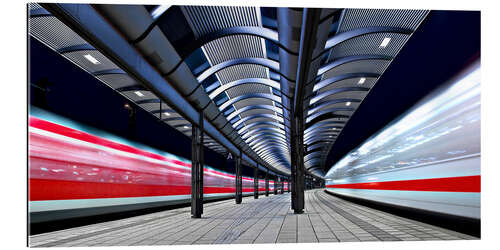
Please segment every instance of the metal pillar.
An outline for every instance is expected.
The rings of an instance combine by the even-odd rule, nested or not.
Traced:
[[[318,63],[312,63],[313,53],[318,46],[322,47],[324,44],[318,45],[318,27],[325,27],[320,24],[321,9],[313,9],[305,8],[303,12],[300,40],[298,63],[297,68],[298,68],[295,87],[293,111],[292,134],[292,143],[296,146],[291,150],[295,151],[295,161],[291,163],[294,167],[294,187],[295,195],[293,205],[294,213],[298,214],[303,213],[304,205],[304,176],[305,172],[304,165],[304,125],[305,121],[304,116],[304,101],[307,91],[311,90],[308,84],[311,80],[312,72],[317,72]]]
[[[289,179],[287,184],[288,186],[288,193],[292,192],[291,191],[291,183]]]
[[[296,144],[295,165],[294,182],[293,180],[294,187],[293,191],[295,192],[293,205],[294,213],[299,214],[303,213],[304,205],[304,191],[305,173],[303,157],[304,157],[303,137],[303,133],[295,134],[296,138],[295,143]],[[304,131],[303,126],[303,120],[304,119],[300,118],[295,120],[295,124],[297,131]]]
[[[259,195],[258,187],[259,189],[258,182],[258,164],[257,166],[254,170],[254,199],[258,199]]]
[[[269,169],[267,169],[265,177],[265,190],[266,188],[265,195],[266,197],[269,196],[269,175],[268,177],[269,173]]]
[[[242,200],[242,178],[241,173],[242,165],[241,167],[242,155],[240,150],[240,154],[236,157],[236,162],[235,160],[236,166],[236,174],[235,187],[236,185],[235,200],[236,204],[241,204]]]
[[[295,187],[295,162],[296,158],[295,155],[295,151],[294,147],[295,147],[294,142],[292,142],[291,162],[292,163],[291,168],[291,174],[290,178],[291,184],[290,186],[291,190],[291,209],[294,210],[295,210],[295,199],[296,201],[295,194],[296,194]],[[292,139],[294,136],[293,131],[292,133]]]
[[[281,186],[282,182],[282,177],[280,176],[278,176],[278,180],[277,187],[278,185],[277,192],[278,194],[282,194],[282,184]]]
[[[199,125],[192,124],[192,155],[191,178],[191,214],[192,218],[200,218],[203,212],[203,168],[204,164],[203,147],[203,113],[200,113],[199,121]]]
[[[277,195],[278,185],[278,178],[279,177],[275,176],[274,181],[274,189],[273,191],[274,195]]]

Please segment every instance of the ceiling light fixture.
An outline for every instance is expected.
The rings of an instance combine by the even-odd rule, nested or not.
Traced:
[[[167,10],[172,6],[170,5],[161,5],[157,6],[152,12],[151,15],[153,19],[157,19],[158,18]]]
[[[170,113],[166,112],[164,113],[166,116],[170,116]]]
[[[346,106],[350,106],[351,104],[351,102],[348,102],[347,101]]]
[[[190,128],[187,126],[182,127],[185,129],[186,129]]]
[[[84,58],[85,58],[92,63],[98,65],[96,64],[100,64],[100,62],[95,58],[91,55],[90,54],[86,54],[85,56],[84,54]]]
[[[365,79],[367,78],[364,77],[360,78],[360,79],[358,83],[359,84],[361,85],[362,84],[367,80]]]
[[[380,45],[380,48],[385,48],[389,43],[391,39],[392,38],[386,37],[385,37]]]
[[[137,96],[142,97],[145,95],[139,91],[136,91],[134,92]]]

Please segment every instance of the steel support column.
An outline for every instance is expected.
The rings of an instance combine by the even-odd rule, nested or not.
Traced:
[[[267,169],[265,177],[265,190],[266,188],[265,195],[266,197],[269,196],[269,169]]]
[[[321,39],[318,40],[318,29],[325,26],[320,24],[320,20],[322,9],[313,9],[305,8],[303,12],[301,29],[298,64],[293,107],[292,138],[294,160],[292,164],[295,170],[293,174],[294,178],[294,183],[293,191],[295,192],[293,204],[294,213],[298,214],[303,213],[304,205],[304,176],[305,172],[304,165],[304,115],[305,111],[303,107],[308,105],[304,101],[306,95],[309,82],[315,78],[319,61],[312,61],[313,53],[318,46],[323,47]]]
[[[279,193],[277,193],[278,187],[278,180],[279,180],[277,176],[275,176],[274,181],[275,181],[274,184],[274,188],[273,192],[275,196],[276,195]]]
[[[303,157],[304,157],[303,142],[303,134],[297,132],[295,140],[296,147],[295,162],[294,185],[294,193],[295,191],[294,200],[294,213],[298,214],[303,213],[304,205],[304,191],[305,173]],[[300,118],[295,120],[295,124],[297,131],[303,131],[303,119]]]
[[[258,186],[258,167],[254,169],[254,199],[258,199],[259,195]]]
[[[191,176],[191,214],[192,218],[200,218],[203,213],[203,171],[204,161],[203,148],[203,141],[204,137],[203,132],[203,118],[204,120],[203,113],[200,113],[199,120],[199,125],[192,123],[192,153]]]
[[[240,153],[236,158],[236,162],[235,160],[236,166],[236,178],[235,183],[236,189],[235,200],[236,204],[241,204],[242,200],[242,183],[241,168],[242,170],[241,161],[242,163],[241,151]]]

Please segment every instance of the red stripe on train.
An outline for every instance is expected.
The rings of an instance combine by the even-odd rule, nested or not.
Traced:
[[[39,179],[29,179],[29,187],[29,201],[54,200],[85,199],[112,198],[139,197],[178,195],[191,195],[191,186],[159,185],[146,185],[115,183],[83,182]],[[235,193],[235,187],[204,187],[204,194],[229,193]],[[253,192],[253,188],[243,188],[242,192]],[[261,192],[265,190],[260,189]]]
[[[326,185],[327,188],[357,189],[385,190],[404,191],[426,191],[449,192],[481,192],[480,175],[468,176],[454,177],[438,178],[424,179],[412,180],[390,181],[378,182],[360,183],[342,184]]]
[[[74,129],[64,126],[31,116],[30,115],[29,122],[29,126],[61,135],[87,142],[107,147],[126,152],[148,157],[159,160],[166,161],[186,167],[192,166],[188,163],[177,160],[169,159],[163,156],[142,150],[126,145],[118,143],[105,139]]]

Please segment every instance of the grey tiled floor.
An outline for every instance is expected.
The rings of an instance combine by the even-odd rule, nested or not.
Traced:
[[[197,244],[230,244],[322,242],[377,241],[439,240],[478,239],[473,237],[397,216],[345,201],[327,194],[320,190],[306,191],[305,202],[306,206],[304,214],[296,215],[290,208],[290,194],[263,196],[256,200],[251,197],[244,198],[242,204],[236,205],[233,200],[205,204],[203,219],[190,219],[190,208],[181,208],[113,221],[42,234],[29,237],[31,247],[43,247],[144,245]]]

